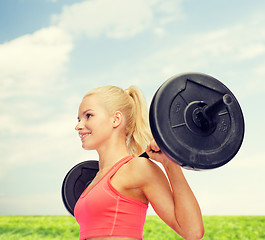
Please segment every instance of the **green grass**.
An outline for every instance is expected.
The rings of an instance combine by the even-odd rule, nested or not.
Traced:
[[[0,240],[67,240],[78,239],[78,235],[79,227],[74,218],[70,216],[0,216]],[[204,216],[205,235],[203,239],[208,240],[265,240],[265,216]],[[161,220],[156,216],[147,216],[147,218],[144,230],[144,240],[161,240],[182,239]]]
[[[265,240],[265,216],[203,216],[205,231],[204,240]],[[168,227],[162,220],[155,216],[149,216],[146,223],[145,228],[144,235],[144,239],[148,240],[150,239],[161,240],[182,239],[181,237],[177,236],[175,232]]]

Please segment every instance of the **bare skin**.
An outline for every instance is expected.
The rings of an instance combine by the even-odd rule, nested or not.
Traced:
[[[140,157],[136,157],[121,167],[111,179],[112,186],[120,193],[146,204],[150,203],[160,218],[177,233],[185,239],[190,240],[202,239],[204,232],[202,217],[199,205],[182,172],[181,168],[170,160],[161,152],[153,152],[152,150],[156,151],[160,150],[155,141],[152,141],[146,151],[150,158],[162,164],[165,169],[167,177],[158,165],[148,159]],[[87,191],[99,181],[108,171],[114,164],[124,157],[129,155],[127,148],[124,127],[125,122],[122,113],[118,112],[111,116],[107,114],[105,109],[98,96],[94,95],[84,99],[80,105],[78,118],[79,122],[76,129],[81,136],[83,148],[89,150],[96,149],[99,155],[99,171]],[[138,240],[134,238],[118,237],[99,237],[95,238],[90,238],[90,240]],[[94,115],[87,117],[87,109],[91,109],[89,113]],[[88,133],[84,138],[84,134]]]

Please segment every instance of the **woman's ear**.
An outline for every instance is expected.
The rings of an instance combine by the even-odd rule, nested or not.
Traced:
[[[116,111],[113,116],[113,127],[115,128],[121,125],[123,118],[123,116],[121,112],[120,111]]]

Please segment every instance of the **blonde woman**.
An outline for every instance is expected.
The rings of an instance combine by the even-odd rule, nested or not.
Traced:
[[[180,167],[165,156],[162,152],[158,152],[159,148],[152,138],[148,122],[148,112],[145,100],[140,90],[134,86],[125,90],[114,86],[104,86],[92,90],[85,95],[79,107],[77,130],[81,139],[83,150],[96,150],[99,156],[99,170],[96,176],[77,201],[74,212],[76,220],[80,226],[80,240],[88,239],[93,240],[137,240],[143,238],[143,231],[148,205],[150,203],[159,217],[178,234],[185,239],[202,239],[204,232],[202,217],[199,205],[186,180]],[[165,174],[158,165],[146,158],[137,156],[146,150],[150,158],[162,164],[165,170]]]

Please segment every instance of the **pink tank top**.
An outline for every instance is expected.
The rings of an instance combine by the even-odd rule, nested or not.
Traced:
[[[143,231],[148,205],[120,193],[111,185],[110,180],[122,165],[133,159],[133,156],[127,156],[118,162],[85,194],[85,190],[75,205],[74,214],[77,221],[80,226],[80,236],[79,240],[95,237],[109,237],[113,236],[122,237],[129,237],[143,239]]]

